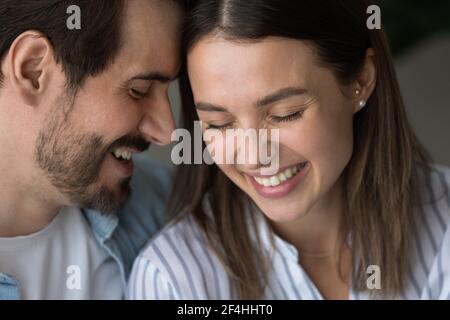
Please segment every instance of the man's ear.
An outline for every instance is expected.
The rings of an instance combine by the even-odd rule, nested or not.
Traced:
[[[53,47],[47,38],[41,33],[37,31],[26,31],[17,37],[11,46],[6,58],[6,75],[9,79],[11,87],[23,101],[26,105],[37,106],[43,98],[45,91],[49,86],[52,72],[55,71],[56,62],[54,58]]]
[[[362,101],[367,102],[374,91],[377,80],[376,56],[373,49],[369,48],[366,52],[364,63],[358,76],[355,84],[353,90],[356,103],[355,102],[355,107],[358,107],[358,103]],[[355,112],[361,109],[360,108],[355,108]]]

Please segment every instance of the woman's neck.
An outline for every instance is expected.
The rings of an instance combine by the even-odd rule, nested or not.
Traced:
[[[279,223],[273,224],[273,228],[277,235],[289,243],[295,246],[299,253],[299,263],[303,268],[315,285],[321,294],[326,299],[348,299],[349,295],[350,281],[352,258],[351,250],[346,243],[346,237],[347,231],[344,224],[343,213],[345,208],[343,198],[342,185],[342,181],[340,178],[333,188],[329,191],[327,195],[317,202],[309,212],[296,221],[291,221],[284,223]]]
[[[343,215],[344,205],[341,179],[339,179],[332,189],[321,199],[306,213],[301,217],[295,221],[291,221],[282,223],[271,223],[276,234],[289,243],[295,246],[301,255],[313,257],[322,258],[338,253],[342,244],[345,240],[345,230],[343,222]]]

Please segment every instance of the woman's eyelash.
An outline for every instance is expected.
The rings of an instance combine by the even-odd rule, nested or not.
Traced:
[[[286,116],[271,116],[271,120],[280,123],[293,121],[298,119],[302,117],[304,110],[301,110],[294,113],[290,114]],[[232,124],[233,123],[229,123],[221,125],[208,124],[207,129],[213,129],[220,130],[225,129],[231,126]]]
[[[286,116],[271,116],[271,119],[276,122],[280,123],[293,121],[298,119],[301,118],[304,112],[304,110],[301,110]]]

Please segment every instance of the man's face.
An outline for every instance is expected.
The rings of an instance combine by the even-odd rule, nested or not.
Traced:
[[[135,0],[126,2],[125,17],[122,28],[122,47],[111,65],[100,75],[88,78],[74,97],[64,90],[58,94],[49,113],[36,139],[34,150],[34,156],[39,168],[43,170],[46,177],[69,204],[94,209],[105,212],[113,212],[123,205],[130,191],[129,183],[133,172],[133,164],[131,154],[144,151],[149,147],[150,143],[163,144],[170,142],[170,135],[174,128],[174,122],[170,108],[168,93],[169,82],[177,75],[179,64],[179,36],[182,13],[181,9],[171,1],[157,1]]]

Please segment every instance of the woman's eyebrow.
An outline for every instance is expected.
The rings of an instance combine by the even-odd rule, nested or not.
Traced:
[[[257,107],[261,107],[269,105],[294,96],[303,95],[307,93],[308,92],[306,89],[298,87],[287,87],[278,90],[266,96],[259,100],[256,104]]]
[[[298,87],[287,87],[278,90],[258,100],[256,104],[257,107],[261,107],[269,105],[294,96],[303,95],[308,92],[306,89]],[[199,102],[195,104],[197,110],[209,112],[228,112],[226,108],[222,106],[210,103],[203,102]]]

